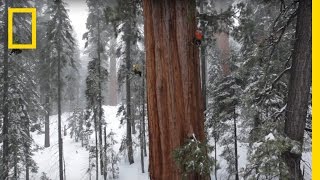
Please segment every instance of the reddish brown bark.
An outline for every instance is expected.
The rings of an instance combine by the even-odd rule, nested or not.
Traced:
[[[220,61],[222,70],[224,76],[226,76],[230,75],[231,72],[229,62],[230,55],[229,38],[229,34],[225,32],[221,32],[216,34],[216,41],[217,47],[219,54]]]
[[[173,0],[144,0],[145,34],[146,59],[147,71],[147,91],[148,111],[150,147],[150,161],[149,165],[150,177],[153,180],[182,180],[181,174],[172,158],[172,153],[174,149],[183,145],[186,138],[190,135],[194,133],[198,140],[205,140],[204,129],[202,99],[200,81],[200,70],[198,53],[198,49],[193,43],[194,33],[196,28],[195,19],[195,1]],[[188,179],[204,179],[197,175],[192,175]]]
[[[222,70],[223,76],[227,76],[231,74],[229,59],[230,61],[230,55],[229,36],[229,31],[228,27],[224,22],[220,22],[220,27],[222,31],[215,34],[216,40],[217,49],[219,54],[218,54],[220,61],[221,68]],[[227,11],[228,7],[233,3],[233,0],[215,0],[215,10],[220,13]]]

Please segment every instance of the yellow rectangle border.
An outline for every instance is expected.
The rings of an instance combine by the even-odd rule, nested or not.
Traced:
[[[9,8],[8,11],[8,48],[11,49],[36,49],[36,8]],[[31,44],[14,44],[13,41],[13,14],[16,13],[31,13],[31,20],[32,34],[32,39]]]
[[[320,59],[320,34],[319,36],[320,28],[320,14],[319,12],[320,4],[319,0],[312,0],[312,180],[320,180],[320,154],[319,156],[320,148],[319,140],[320,138],[320,110],[319,106],[320,102],[320,95],[319,97],[320,89],[320,84],[319,80],[320,75],[319,71],[320,65],[319,61]]]

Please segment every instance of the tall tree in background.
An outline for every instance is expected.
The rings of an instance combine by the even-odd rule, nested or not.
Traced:
[[[39,84],[40,88],[41,99],[45,112],[44,116],[45,124],[45,135],[44,146],[46,147],[50,147],[50,118],[49,120],[50,112],[50,94],[51,96],[50,90],[51,92],[50,86],[51,84],[50,77],[53,72],[51,71],[50,64],[50,53],[48,53],[48,33],[47,29],[48,23],[50,17],[49,16],[45,11],[48,4],[48,2],[46,1],[36,1],[37,15],[37,30],[38,28],[37,37],[37,48],[38,56],[40,60],[38,68]],[[47,43],[42,43],[42,42],[46,42]]]
[[[203,120],[203,108],[200,79],[198,49],[193,43],[194,33],[196,29],[196,23],[195,19],[196,11],[196,6],[195,1],[169,0],[160,1],[152,0],[144,0],[145,36],[147,75],[147,96],[148,106],[150,162],[149,168],[151,180],[163,180],[167,179],[176,180],[183,178],[171,156],[173,150],[181,146],[187,138],[194,137],[201,141],[205,140]],[[189,174],[188,179],[205,179],[198,174]]]
[[[89,62],[88,67],[88,75],[86,79],[86,83],[87,87],[86,89],[87,105],[88,116],[87,120],[91,115],[94,123],[95,143],[96,143],[95,147],[96,167],[96,178],[98,178],[99,171],[98,166],[99,168],[99,152],[101,152],[103,147],[102,146],[102,142],[98,142],[98,133],[100,133],[99,128],[99,115],[100,103],[98,98],[101,91],[101,89],[99,85],[100,84],[102,80],[106,80],[108,74],[106,69],[100,67],[100,64],[98,59],[94,58],[93,60]],[[104,158],[103,155],[101,158],[105,159]],[[100,73],[98,70],[100,68]],[[98,144],[101,143],[101,145]]]
[[[300,163],[302,154],[302,150],[304,138],[304,132],[306,125],[306,121],[308,108],[308,104],[311,82],[311,28],[312,6],[312,0],[299,0],[299,6],[297,12],[296,39],[294,46],[292,58],[292,66],[290,70],[291,74],[289,84],[288,101],[286,109],[285,134],[292,140],[298,142],[298,147],[293,147],[297,145],[295,145],[290,149],[284,153],[285,161],[289,169],[289,173],[290,179],[304,179],[300,167]],[[297,151],[292,150],[297,148]]]
[[[98,137],[99,137],[98,141],[99,147],[96,147],[100,154],[96,158],[100,157],[100,171],[101,175],[105,175],[104,158],[104,151],[102,138],[103,134],[102,130],[105,125],[105,121],[103,117],[103,111],[102,107],[103,103],[102,88],[102,79],[106,80],[107,72],[105,68],[105,63],[107,59],[104,55],[106,46],[110,38],[109,37],[111,33],[108,34],[108,27],[104,20],[104,12],[103,12],[106,2],[99,0],[98,1],[88,0],[87,4],[89,8],[89,15],[87,19],[87,25],[88,32],[83,35],[86,40],[87,38],[86,47],[89,52],[90,57],[95,58],[89,63],[93,63],[95,65],[89,65],[89,70],[96,71],[95,75],[95,79],[89,79],[96,82],[92,83],[97,87],[87,86],[87,91],[91,88],[91,94],[87,94],[87,96],[94,96],[95,100],[88,102],[91,104],[86,106],[96,109],[92,112],[97,112],[94,115],[96,121]],[[89,75],[94,74],[94,72],[89,72]],[[87,82],[88,84],[88,77]]]
[[[21,54],[8,53],[7,38],[7,13],[8,7],[30,7],[30,2],[28,1],[17,0],[17,1],[5,3],[4,22],[5,28],[3,30],[4,38],[0,39],[4,41],[3,47],[3,52],[0,53],[4,60],[0,61],[1,67],[0,93],[3,97],[1,108],[0,116],[3,117],[3,127],[1,137],[3,140],[3,158],[0,166],[4,168],[0,172],[0,178],[7,179],[11,178],[18,179],[25,175],[24,179],[29,179],[30,170],[35,173],[37,168],[32,158],[32,153],[31,149],[32,139],[30,135],[30,129],[37,122],[41,107],[38,100],[39,95],[36,87],[35,76],[37,60],[34,56],[33,51],[22,51]],[[30,28],[25,28],[31,24],[31,18],[25,15],[17,15],[13,17],[14,30],[13,37],[15,43],[30,42],[31,32]]]
[[[75,67],[74,62],[74,50],[75,44],[74,39],[72,35],[72,29],[68,15],[67,11],[65,8],[66,4],[60,0],[49,3],[48,12],[46,12],[50,15],[50,19],[48,27],[48,40],[52,44],[48,47],[50,52],[52,52],[51,57],[53,61],[52,68],[56,69],[57,75],[55,79],[57,84],[57,89],[58,123],[58,133],[59,155],[59,174],[60,180],[64,180],[63,152],[63,140],[61,134],[61,118],[62,112],[61,108],[62,102],[62,88],[63,84],[62,73],[64,67],[68,66]]]
[[[132,134],[136,133],[135,127],[135,123],[133,103],[134,98],[132,85],[134,80],[134,75],[132,66],[136,63],[134,54],[136,53],[139,54],[137,46],[137,41],[139,38],[140,33],[138,28],[137,17],[141,10],[139,10],[139,1],[135,0],[126,1],[124,0],[120,0],[117,5],[112,14],[110,14],[110,8],[106,13],[107,21],[111,22],[114,26],[116,37],[120,31],[123,33],[121,37],[124,43],[118,51],[119,53],[123,53],[122,60],[120,68],[118,72],[118,78],[119,84],[124,83],[125,85],[125,94],[126,104],[125,108],[126,124],[127,128],[126,137],[126,146],[128,150],[128,159],[130,164],[134,164],[133,151],[133,145]],[[140,60],[140,57],[135,57]]]

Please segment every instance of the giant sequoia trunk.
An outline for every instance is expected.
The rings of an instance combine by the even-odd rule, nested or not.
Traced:
[[[308,104],[308,100],[310,91],[311,79],[311,14],[312,0],[301,0],[299,2],[297,23],[296,30],[296,41],[294,45],[290,82],[289,83],[289,88],[287,108],[286,114],[285,129],[285,133],[291,140],[295,140],[301,144],[301,151],[303,142],[305,125],[306,123]],[[289,151],[285,153],[284,158],[289,170],[290,179],[303,179],[300,168],[301,153],[297,154],[293,153]]]
[[[227,25],[222,21],[220,25],[222,31],[215,34],[216,39],[216,43],[217,49],[219,54],[218,55],[220,60],[220,64],[222,69],[222,72],[224,76],[227,76],[231,74],[230,63],[229,64],[230,59],[230,55],[229,38],[229,30]],[[232,4],[233,0],[216,0],[215,3],[215,10],[218,12],[222,12],[220,13],[227,11],[227,10],[231,4]]]
[[[196,138],[201,141],[205,140],[203,117],[203,106],[201,90],[199,56],[198,48],[193,43],[193,37],[196,27],[195,15],[196,13],[195,1],[173,0],[144,0],[145,36],[147,75],[147,91],[149,130],[150,166],[149,168],[151,180],[181,180],[182,177],[172,157],[173,150],[183,145],[185,141],[190,135],[195,134]],[[187,179],[205,179],[196,174],[192,174]]]

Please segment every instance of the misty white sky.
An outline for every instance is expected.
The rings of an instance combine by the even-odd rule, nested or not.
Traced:
[[[70,1],[66,1],[68,5],[67,9],[69,9],[69,16],[70,20],[76,34],[76,38],[79,44],[79,47],[81,51],[81,56],[83,56],[83,53],[85,42],[86,41],[82,40],[82,35],[87,31],[86,26],[86,21],[88,14],[88,9],[85,0],[68,0]]]

